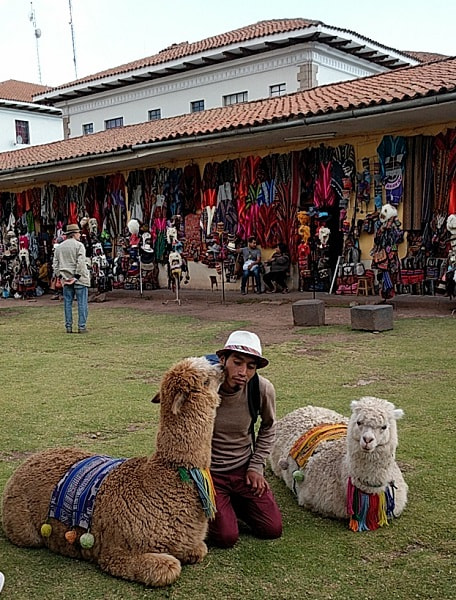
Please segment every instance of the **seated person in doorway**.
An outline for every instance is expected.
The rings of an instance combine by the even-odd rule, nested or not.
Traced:
[[[239,250],[243,260],[243,267],[241,283],[241,291],[242,295],[246,295],[246,285],[249,276],[254,275],[256,286],[256,293],[261,294],[261,275],[260,271],[261,259],[261,250],[257,246],[257,242],[255,236],[250,236],[248,239],[248,245]]]
[[[265,264],[270,267],[270,271],[262,276],[266,287],[265,292],[268,293],[277,292],[288,293],[288,288],[286,282],[286,280],[289,274],[290,264],[290,258],[286,244],[279,242],[276,249],[269,260]],[[276,284],[274,288],[274,283]]]

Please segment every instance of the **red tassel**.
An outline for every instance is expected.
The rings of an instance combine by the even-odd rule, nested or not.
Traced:
[[[379,498],[378,494],[369,494],[369,506],[366,518],[366,524],[369,530],[373,531],[379,528]]]

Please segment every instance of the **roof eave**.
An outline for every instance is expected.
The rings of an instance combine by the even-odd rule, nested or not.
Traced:
[[[31,171],[35,177],[49,176],[58,172],[60,180],[66,171],[86,171],[89,161],[91,170],[101,169],[104,165],[114,168],[125,168],[149,157],[179,150],[194,148],[196,157],[202,144],[218,143],[222,144],[234,137],[251,140],[253,134],[268,134],[275,131],[293,132],[310,127],[315,135],[319,136],[333,126],[344,121],[348,122],[411,110],[443,105],[456,102],[456,90],[442,94],[430,94],[426,96],[387,103],[377,103],[373,105],[352,107],[316,114],[289,116],[272,119],[268,122],[242,125],[232,128],[200,134],[174,136],[163,139],[133,144],[104,152],[89,152],[82,156],[78,156],[46,163],[39,163],[0,171],[0,182],[7,181],[19,183],[30,176]],[[295,141],[303,138],[299,136],[286,138]],[[306,139],[311,139],[312,134],[306,130]]]
[[[98,79],[94,78],[71,86],[54,88],[48,92],[36,95],[36,100],[51,103],[66,101],[143,82],[200,69],[209,65],[220,64],[248,56],[269,52],[278,48],[291,47],[302,43],[317,42],[328,46],[350,55],[392,70],[409,65],[419,65],[419,61],[401,52],[381,45],[358,34],[334,27],[319,25],[306,28],[273,34],[260,38],[256,38],[239,43],[213,48],[208,51],[186,55],[179,59],[145,66]]]

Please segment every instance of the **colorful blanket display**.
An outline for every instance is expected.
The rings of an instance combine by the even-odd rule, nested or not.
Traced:
[[[299,264],[300,290],[321,289],[308,279],[325,279],[324,289],[335,271],[337,258],[343,256],[346,240],[357,240],[361,234],[376,236],[380,212],[385,203],[395,207],[402,203],[406,227],[423,227],[421,249],[428,258],[447,258],[447,230],[442,226],[449,210],[456,211],[455,156],[456,128],[435,136],[398,137],[385,135],[378,146],[376,155],[356,157],[353,145],[309,147],[282,154],[254,155],[201,164],[191,163],[178,168],[164,166],[89,178],[77,184],[57,186],[51,183],[25,190],[0,193],[0,290],[3,297],[25,297],[48,292],[50,276],[39,277],[41,266],[51,266],[53,248],[68,223],[92,222],[89,228],[85,224],[82,239],[92,262],[94,247],[98,244],[92,266],[92,286],[102,293],[113,288],[140,289],[141,245],[131,244],[126,223],[135,218],[140,224],[140,236],[148,235],[147,256],[157,268],[148,268],[146,290],[158,287],[158,264],[167,265],[169,253],[177,250],[167,239],[166,233],[173,219],[179,218],[177,237],[183,262],[198,260],[213,267],[213,253],[206,259],[208,248],[219,245],[223,253],[215,261],[225,260],[227,251],[243,247],[250,235],[255,236],[261,250],[274,249],[280,241],[288,246],[292,264]],[[400,280],[392,269],[384,269],[382,289],[385,297],[390,297]],[[317,218],[309,240],[303,239],[299,214],[304,212]],[[325,251],[318,249],[316,233],[319,228],[327,228],[331,234]],[[27,240],[30,259],[25,269],[19,258],[19,239]],[[374,209],[363,220],[358,217],[368,210],[373,199]],[[355,279],[337,282],[357,288]],[[423,177],[415,166],[423,164]],[[321,269],[317,265],[322,259],[325,264]]]

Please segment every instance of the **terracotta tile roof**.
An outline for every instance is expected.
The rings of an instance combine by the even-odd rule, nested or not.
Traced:
[[[441,60],[445,58],[450,58],[446,55],[444,55],[437,53],[426,52],[416,51],[404,51],[404,53],[411,57],[416,59],[423,63],[427,62],[431,62],[437,60]]]
[[[383,105],[456,91],[456,57],[444,60],[350,81],[318,87],[314,89],[285,96],[224,107],[105,131],[90,135],[0,154],[0,170],[6,170],[88,156],[95,156],[131,148],[132,146],[226,131],[319,115],[327,115],[343,111]]]
[[[231,31],[217,35],[192,43],[185,42],[174,44],[154,55],[131,62],[87,76],[83,78],[57,86],[53,90],[59,90],[108,77],[111,77],[177,60],[207,51],[234,45],[238,45],[254,39],[260,39],[271,35],[284,33],[316,27],[322,27],[326,29],[344,33],[350,36],[355,36],[360,39],[372,43],[386,50],[401,53],[397,49],[389,48],[353,31],[327,25],[320,21],[298,18],[293,19],[284,19],[266,20]]]
[[[41,85],[11,79],[0,83],[0,98],[6,100],[17,101],[31,103],[33,102],[33,96],[50,90],[51,88]]]

